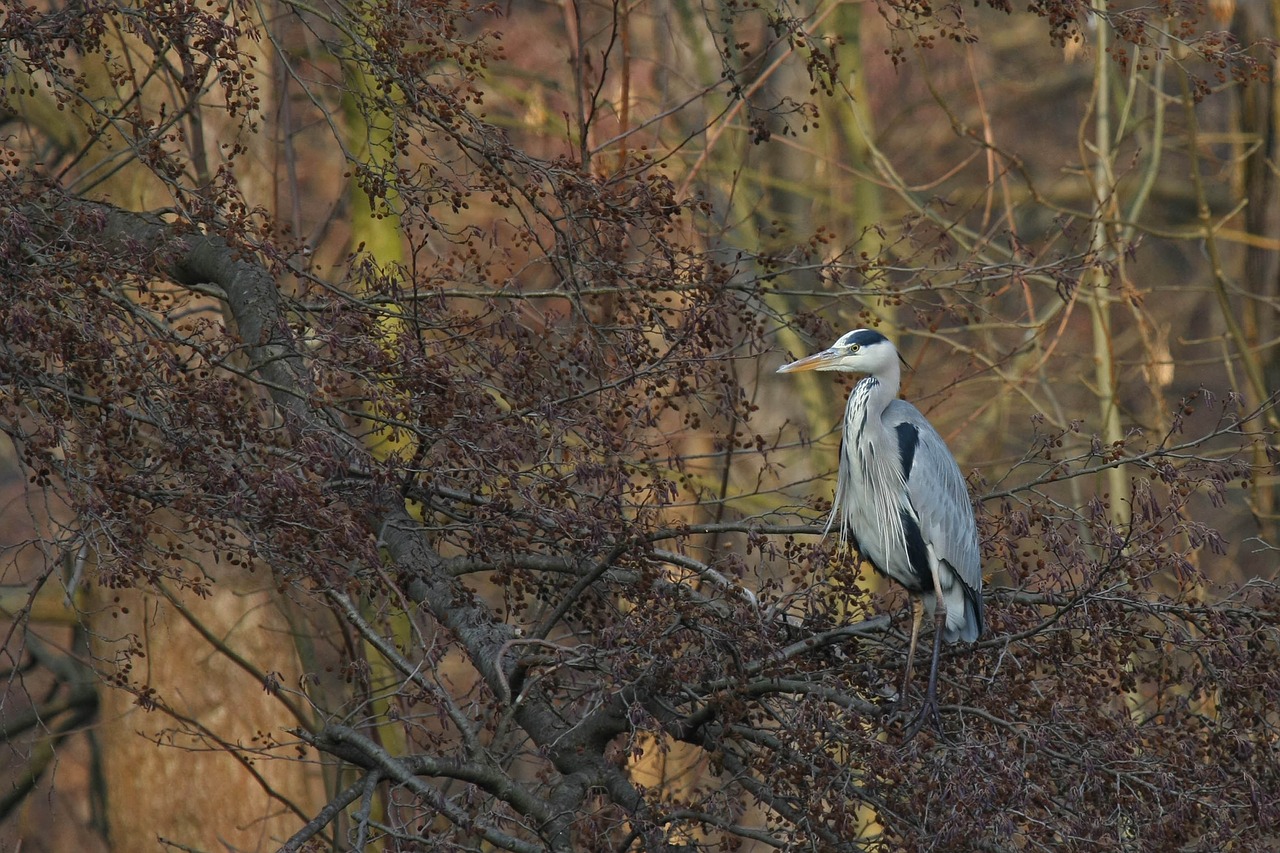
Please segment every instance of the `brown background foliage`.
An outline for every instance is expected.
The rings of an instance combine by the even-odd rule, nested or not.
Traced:
[[[1276,562],[1277,190],[1271,11],[1260,5],[1034,3],[1028,10],[903,3],[244,3],[4,4],[0,27],[4,172],[0,200],[1,607],[3,611],[0,838],[23,849],[551,850],[1264,849],[1280,823]],[[821,535],[848,379],[785,380],[772,369],[860,325],[882,328],[912,363],[903,391],[939,426],[969,479],[982,539],[990,626],[978,643],[944,653],[942,727],[905,741],[891,701],[904,659],[906,599]]]

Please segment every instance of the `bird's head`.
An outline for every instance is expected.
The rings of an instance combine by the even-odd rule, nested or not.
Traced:
[[[807,371],[839,371],[864,373],[874,375],[884,375],[891,371],[897,374],[897,366],[900,356],[894,345],[881,333],[866,329],[858,329],[844,334],[829,349],[784,365],[778,369],[777,373],[789,373]]]

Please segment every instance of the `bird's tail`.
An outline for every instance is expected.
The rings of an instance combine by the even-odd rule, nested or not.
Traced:
[[[971,588],[956,575],[951,588],[943,590],[947,612],[947,621],[944,631],[944,638],[949,644],[962,640],[968,642],[975,642],[983,631],[985,624],[985,609],[981,594]]]

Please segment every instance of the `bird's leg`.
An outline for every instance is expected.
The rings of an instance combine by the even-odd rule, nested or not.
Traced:
[[[911,596],[912,616],[912,625],[908,653],[902,682],[897,701],[898,708],[901,708],[906,699],[907,692],[912,678],[914,657],[917,645],[919,631],[923,616],[923,602],[918,598]]]
[[[934,637],[930,671],[924,703],[917,715],[908,726],[904,734],[905,740],[910,740],[920,731],[927,719],[932,719],[936,730],[941,734],[941,723],[937,698],[937,678],[942,637],[946,622],[946,605],[941,590],[936,566],[933,572],[934,589],[936,598]]]
[[[930,670],[924,703],[919,711],[905,731],[903,740],[910,740],[922,729],[926,721],[931,719],[936,730],[941,734],[941,723],[936,692],[938,670],[942,633],[942,629],[945,624],[945,615],[941,618],[935,618],[935,633]]]

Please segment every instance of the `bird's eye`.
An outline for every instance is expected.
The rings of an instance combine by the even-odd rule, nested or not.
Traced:
[[[860,345],[854,344],[849,345],[849,351],[852,353],[857,353],[860,349]]]

